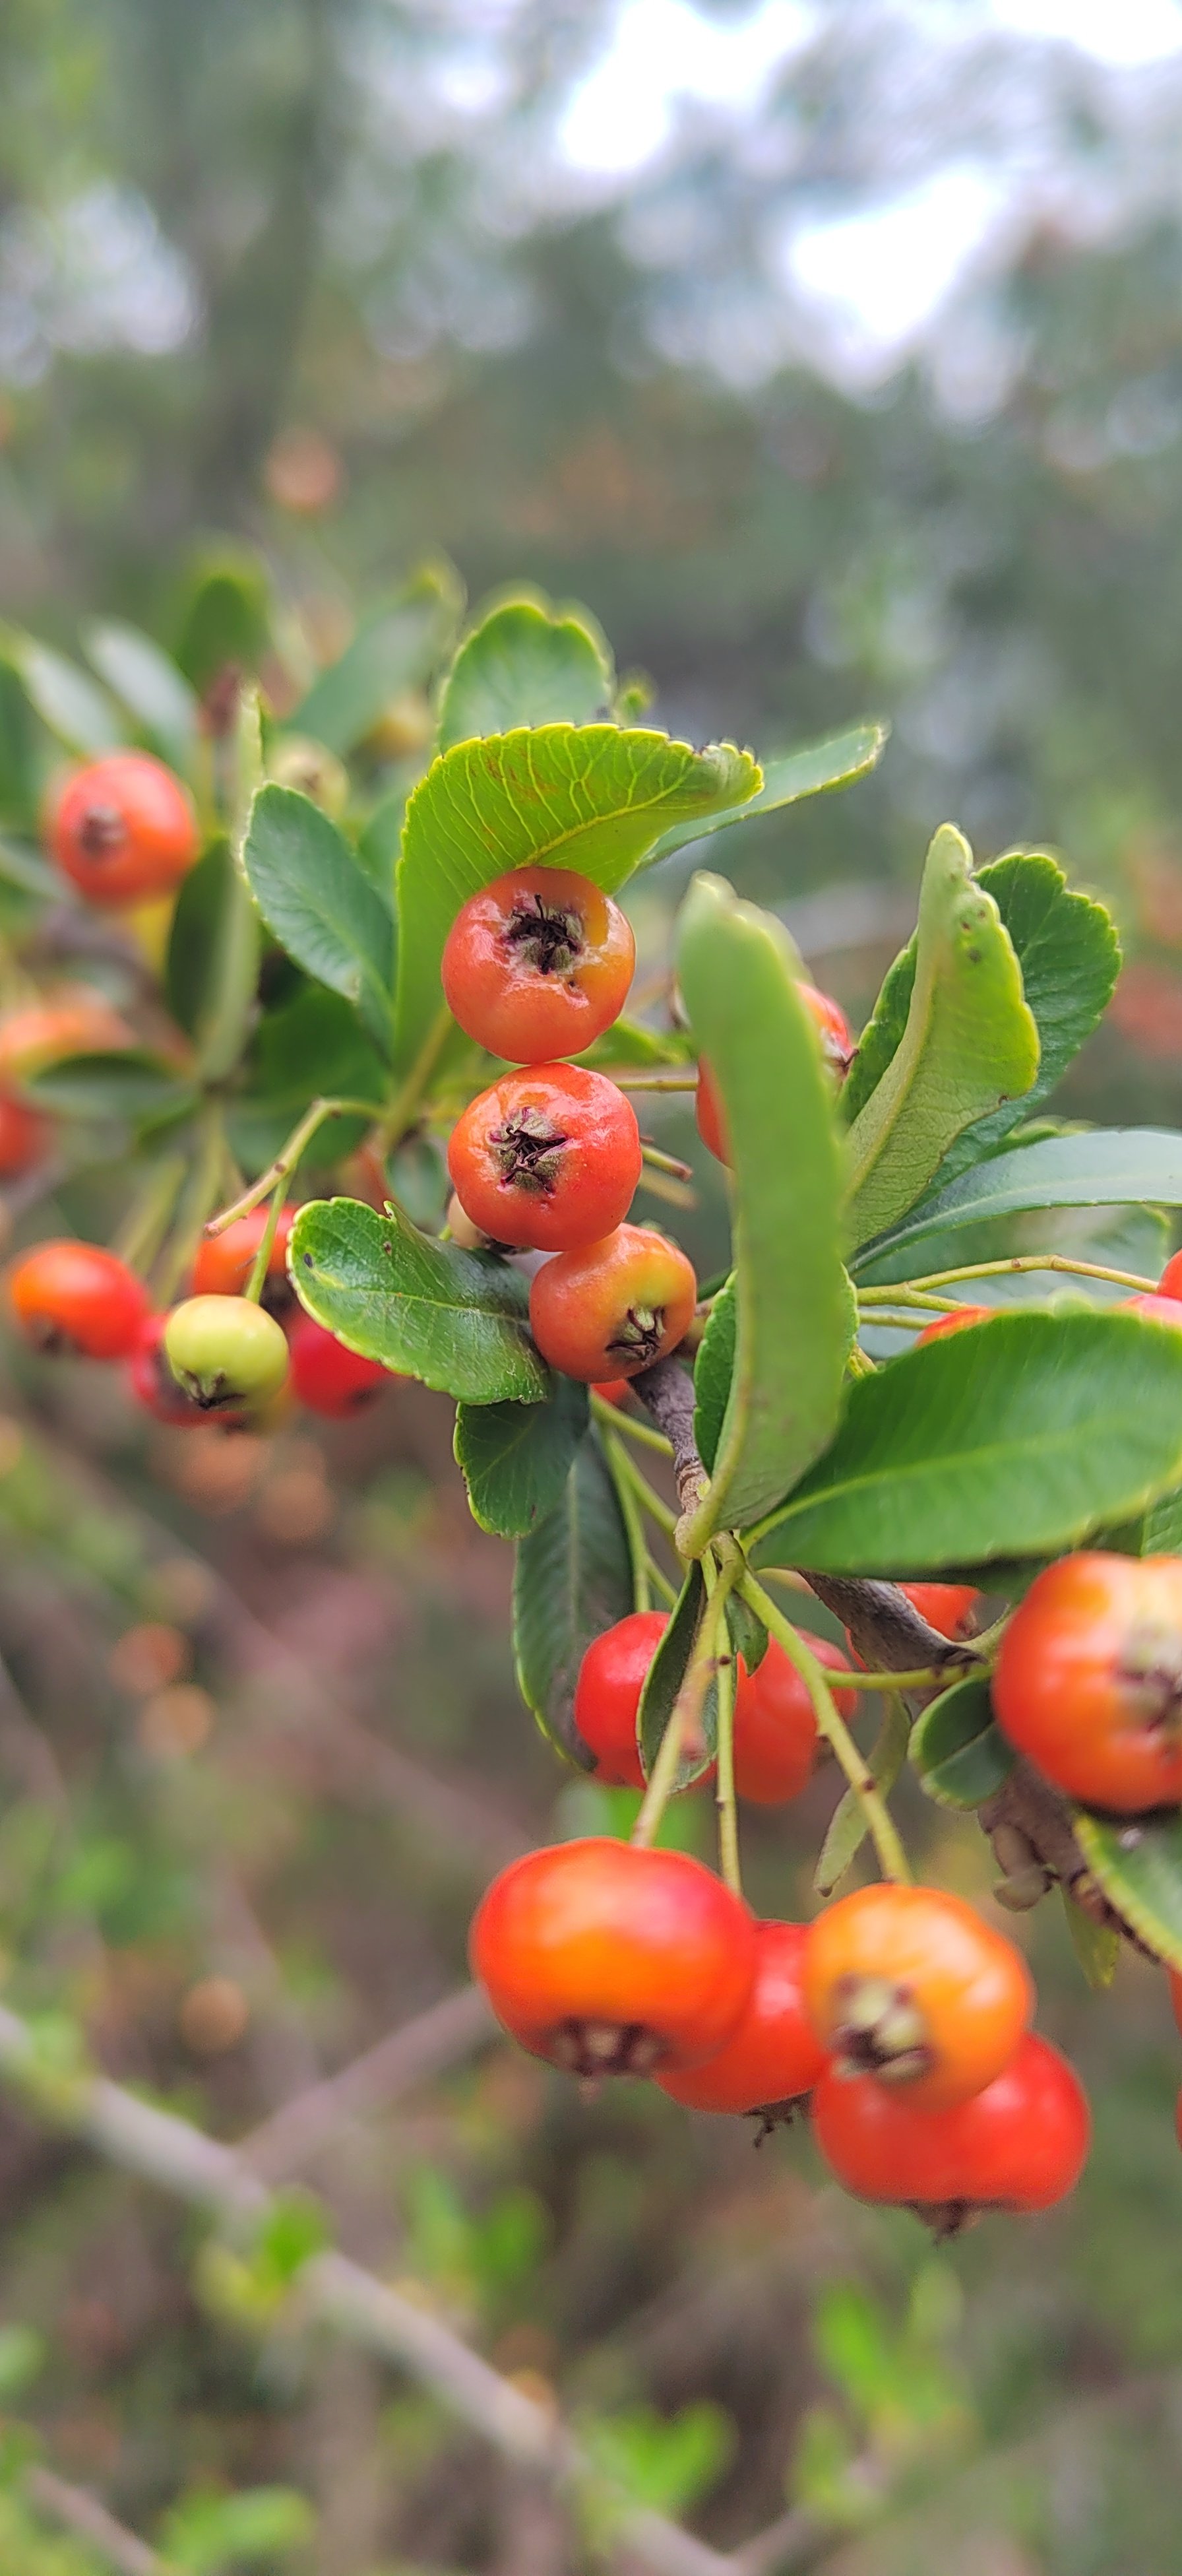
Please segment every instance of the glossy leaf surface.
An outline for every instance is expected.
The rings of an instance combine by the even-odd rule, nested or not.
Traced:
[[[518,1546],[513,1593],[513,1637],[518,1679],[523,1697],[544,1730],[565,1753],[589,1767],[587,1751],[576,1734],[573,1718],[574,1691],[583,1657],[592,1640],[633,1610],[633,1577],[627,1535],[613,1482],[596,1437],[590,1432],[580,1441],[558,1504]]]
[[[614,675],[606,641],[584,610],[553,610],[539,597],[525,596],[499,603],[461,643],[441,694],[438,742],[440,753],[474,737],[508,733],[523,725],[538,726],[564,721],[583,726],[602,714],[612,699]]]
[[[381,1214],[361,1202],[339,1198],[305,1204],[293,1224],[288,1267],[302,1305],[351,1349],[435,1388],[478,1404],[539,1401],[547,1392],[548,1374],[528,1335],[528,1289],[521,1275],[504,1264],[422,1235],[397,1206]]]
[[[290,956],[315,979],[357,1004],[371,1033],[381,1045],[388,1041],[394,928],[389,913],[343,836],[329,818],[300,791],[271,783],[263,787],[255,799],[244,849],[244,863],[250,887],[265,921]]]
[[[467,1485],[470,1508],[480,1527],[506,1538],[525,1537],[560,1503],[576,1450],[589,1424],[586,1387],[558,1376],[547,1399],[539,1403],[460,1404],[457,1414],[454,1448]]]

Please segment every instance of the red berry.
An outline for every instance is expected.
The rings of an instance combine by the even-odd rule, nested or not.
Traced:
[[[736,2030],[718,2054],[687,2072],[659,2073],[656,2080],[675,2100],[692,2109],[740,2114],[760,2112],[769,2118],[812,2090],[826,2065],[825,2055],[814,2034],[804,2006],[801,1978],[807,1931],[805,1926],[776,1921],[756,1923],[755,1979],[750,1996]]]
[[[965,1304],[950,1312],[935,1318],[917,1335],[915,1347],[920,1347],[991,1319],[999,1310],[983,1305]]]
[[[808,1690],[782,1647],[771,1638],[755,1674],[748,1674],[739,1658],[734,1723],[735,1782],[738,1795],[754,1803],[779,1804],[795,1798],[807,1784],[816,1756],[819,1735]],[[829,1640],[809,1636],[808,1643],[821,1664],[840,1669],[846,1659]],[[836,1691],[836,1704],[842,1716],[850,1716],[858,1705],[856,1692]]]
[[[263,1205],[235,1220],[218,1236],[204,1236],[194,1258],[190,1287],[190,1294],[239,1296],[247,1286],[269,1219],[269,1206]],[[287,1284],[287,1246],[297,1209],[292,1203],[281,1208],[267,1264],[266,1282],[284,1288]],[[264,1291],[264,1302],[272,1306],[275,1300]]]
[[[941,2110],[978,2092],[1002,2071],[1016,2050],[1029,2016],[1033,1993],[1029,1973],[1017,1949],[960,1899],[937,1889],[877,1883],[843,1898],[820,1916],[810,1928],[804,1971],[805,1996],[815,2032],[844,2075],[869,2074],[925,2111]]]
[[[644,1777],[636,1736],[637,1714],[645,1680],[668,1621],[666,1612],[649,1610],[630,1614],[596,1638],[583,1657],[574,1697],[574,1722],[589,1751],[595,1756],[595,1775],[608,1785],[643,1787]]]
[[[972,2213],[990,2208],[1025,2213],[1053,2206],[1072,2190],[1086,2162],[1091,2126],[1086,2096],[1072,2067],[1044,2038],[1028,2033],[1003,2072],[970,2099],[946,2110],[926,2111],[867,2076],[844,2078],[835,2067],[825,2070],[812,2095],[812,2118],[819,2149],[844,2187],[864,2200],[906,2205],[934,2222],[941,2234],[954,2233]]]
[[[1158,1294],[1164,1298],[1182,1299],[1182,1252],[1176,1252],[1167,1263],[1158,1284]]]
[[[50,1134],[49,1123],[44,1116],[7,1089],[0,1087],[0,1178],[12,1179],[30,1170],[44,1157]]]
[[[839,1078],[844,1077],[857,1047],[847,1019],[837,1002],[803,980],[797,986],[816,1028],[826,1063]],[[723,1163],[730,1161],[721,1101],[708,1065],[701,1059],[698,1070],[698,1084],[695,1107],[699,1134],[710,1152]]]
[[[126,1049],[135,1045],[134,1032],[95,987],[65,985],[29,1003],[17,1006],[0,1017],[0,1075],[6,1078],[26,1078],[68,1055]]]
[[[8,1271],[7,1288],[11,1310],[24,1335],[41,1350],[57,1353],[71,1352],[96,1359],[125,1358],[133,1348],[150,1303],[142,1281],[121,1260],[104,1248],[72,1239],[56,1239],[42,1243],[18,1259]]]
[[[636,952],[632,930],[621,908],[586,878],[563,869],[535,866],[512,870],[467,899],[454,921],[445,946],[441,972],[447,1004],[464,1032],[492,1053],[515,1062],[536,1062],[581,1052],[619,1017],[632,977]]]
[[[574,1378],[595,1384],[609,1374],[633,1377],[677,1346],[693,1318],[697,1291],[694,1270],[681,1249],[652,1230],[623,1224],[604,1240],[544,1263],[530,1285],[530,1323],[538,1349],[551,1366]]]
[[[365,1408],[384,1387],[394,1382],[394,1373],[375,1361],[352,1351],[308,1314],[300,1312],[288,1333],[293,1394],[311,1411],[332,1418],[345,1418]]]
[[[696,2064],[717,2053],[737,2026],[750,1994],[755,1968],[755,1924],[746,1906],[699,1862],[679,1852],[643,1849],[597,1836],[534,1852],[509,1866],[488,1889],[473,1922],[470,1945],[472,1965],[500,2022],[531,2052],[588,2079],[612,2073],[641,2075]]]
[[[959,1641],[972,1633],[973,1614],[982,1595],[973,1586],[930,1582],[904,1583],[899,1587],[915,1609],[938,1632],[953,1641]]]
[[[448,1149],[448,1166],[453,1185],[469,1220],[497,1243],[561,1252],[597,1242],[625,1217],[643,1167],[636,1113],[622,1093],[605,1077],[567,1064],[547,1063],[505,1076],[470,1103],[454,1129]]]
[[[73,774],[59,793],[49,817],[48,842],[58,864],[89,902],[102,906],[126,906],[172,892],[197,857],[199,843],[196,819],[188,793],[174,773],[145,751],[131,750],[112,753]]]
[[[1006,1628],[992,1685],[995,1711],[1006,1736],[1055,1785],[1083,1802],[1127,1814],[1182,1801],[1182,1560],[1169,1555],[1140,1559],[1095,1552],[1068,1557],[1039,1574]]]
[[[163,1349],[163,1337],[168,1318],[165,1313],[147,1315],[143,1321],[128,1362],[128,1379],[131,1390],[138,1403],[160,1421],[174,1427],[195,1427],[208,1420],[208,1415],[177,1383]]]
[[[1176,1329],[1182,1327],[1182,1306],[1177,1297],[1169,1293],[1143,1292],[1119,1301],[1119,1311],[1135,1312],[1149,1320]]]
[[[603,1401],[620,1408],[629,1401],[629,1383],[625,1378],[617,1378],[593,1384],[591,1391]]]
[[[1182,1974],[1171,1969],[1168,1973],[1168,1985],[1171,2007],[1177,2028],[1182,2034]]]

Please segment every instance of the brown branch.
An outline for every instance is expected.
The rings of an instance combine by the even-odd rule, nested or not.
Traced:
[[[972,1646],[953,1642],[932,1627],[894,1583],[873,1578],[846,1578],[806,1572],[805,1578],[814,1594],[848,1631],[855,1646],[870,1671],[904,1671],[930,1667],[972,1666]]]
[[[157,2552],[118,2522],[92,2493],[72,2485],[47,2468],[36,2463],[25,2471],[23,2483],[29,2499],[39,2512],[87,2541],[119,2576],[173,2576],[169,2564]]]
[[[255,2174],[274,2182],[298,2169],[347,2123],[392,2104],[414,2086],[429,2079],[494,2036],[497,2028],[480,1988],[468,1984],[392,2032],[333,2076],[300,2092],[240,2141],[236,2152]]]
[[[630,1384],[657,1427],[671,1442],[674,1475],[682,1514],[692,1511],[707,1488],[708,1480],[694,1437],[695,1392],[691,1375],[676,1359],[664,1359],[635,1376]]]

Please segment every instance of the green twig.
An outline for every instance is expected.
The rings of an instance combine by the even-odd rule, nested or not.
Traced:
[[[157,1266],[155,1289],[162,1305],[170,1304],[191,1265],[217,1196],[224,1155],[224,1141],[220,1105],[211,1102],[201,1114],[197,1158],[181,1202],[176,1228]]]
[[[602,1442],[625,1529],[632,1572],[633,1606],[635,1612],[647,1612],[652,1607],[648,1552],[643,1520],[638,1498],[628,1470],[631,1463],[618,1440],[609,1433]]]
[[[1137,1293],[1153,1293],[1158,1283],[1143,1276],[1104,1265],[1085,1262],[1066,1255],[1046,1252],[1012,1256],[954,1268],[926,1276],[908,1284],[913,1293],[935,1290],[947,1285],[984,1278],[1012,1275],[1041,1270],[1107,1281]],[[897,1298],[897,1288],[886,1288],[883,1293]]]
[[[212,1236],[218,1236],[239,1218],[251,1212],[270,1192],[286,1182],[297,1167],[313,1137],[328,1119],[344,1115],[359,1115],[372,1119],[375,1114],[375,1103],[351,1098],[322,1098],[314,1100],[266,1171],[228,1207],[221,1210],[205,1229]]]
[[[850,1785],[860,1801],[884,1876],[901,1883],[909,1883],[911,1874],[899,1835],[865,1762],[834,1703],[826,1670],[756,1578],[747,1572],[738,1588],[783,1648],[807,1688],[820,1733],[830,1745]]]
[[[265,1228],[256,1252],[244,1293],[247,1300],[258,1303],[261,1299],[268,1271],[284,1197],[284,1183],[281,1179],[274,1191]]]
[[[617,1444],[617,1468],[619,1477],[626,1480],[641,1508],[666,1536],[672,1538],[677,1525],[676,1514],[652,1488],[623,1444]]]
[[[671,1444],[664,1434],[636,1414],[626,1412],[592,1392],[591,1407],[593,1417],[603,1428],[620,1433],[640,1446],[649,1448],[667,1457],[672,1455]]]
[[[164,1157],[150,1168],[143,1186],[111,1244],[112,1251],[131,1268],[146,1275],[150,1270],[164,1239],[188,1166],[184,1155],[172,1154]]]
[[[717,1813],[720,1870],[723,1880],[737,1896],[743,1896],[737,1818],[734,1751],[735,1681],[735,1660],[732,1652],[721,1655],[717,1662],[717,1760],[715,1800]]]
[[[676,1783],[683,1745],[690,1732],[699,1728],[708,1687],[716,1669],[717,1641],[726,1603],[742,1562],[736,1555],[736,1563],[721,1570],[705,1609],[681,1686],[667,1722],[630,1841],[640,1849],[651,1846]]]

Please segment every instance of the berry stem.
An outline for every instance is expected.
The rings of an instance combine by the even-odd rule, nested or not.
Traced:
[[[676,1093],[694,1093],[698,1087],[697,1068],[683,1072],[661,1072],[644,1070],[613,1072],[612,1077],[619,1089],[626,1092]]]
[[[642,1139],[641,1150],[643,1163],[655,1171],[667,1174],[683,1183],[690,1183],[693,1178],[692,1167],[683,1160],[660,1149],[648,1139]]]
[[[1090,1263],[1057,1253],[1047,1252],[1013,1256],[954,1268],[920,1278],[902,1290],[895,1285],[878,1292],[893,1302],[928,1300],[925,1294],[951,1284],[991,1277],[1002,1277],[1030,1272],[1045,1271],[1108,1281],[1136,1293],[1154,1293],[1158,1284],[1154,1280],[1106,1265]],[[870,1289],[858,1291],[860,1298],[873,1297],[876,1291]]]
[[[717,1738],[716,1801],[720,1871],[723,1880],[737,1897],[743,1895],[738,1834],[734,1754],[735,1682],[734,1651],[719,1656],[717,1667]]]
[[[672,1538],[676,1527],[676,1516],[670,1507],[653,1490],[623,1445],[614,1440],[609,1431],[608,1444],[615,1452],[612,1463],[618,1491],[622,1482],[628,1486],[637,1503],[666,1535]],[[609,1414],[613,1408],[606,1407]]]
[[[740,1587],[742,1594],[783,1648],[807,1688],[819,1731],[829,1744],[860,1804],[885,1878],[904,1884],[910,1884],[911,1874],[900,1837],[866,1763],[835,1706],[825,1670],[802,1638],[751,1572],[745,1572]]]
[[[395,1097],[377,1121],[376,1146],[384,1159],[402,1138],[413,1123],[422,1097],[455,1024],[446,1005],[439,1013]]]
[[[743,1563],[736,1549],[735,1562],[722,1569],[707,1602],[683,1680],[667,1722],[631,1837],[634,1847],[650,1848],[676,1784],[684,1740],[699,1729],[707,1691],[716,1669],[717,1642],[727,1600]]]
[[[259,1244],[243,1294],[248,1301],[258,1303],[261,1299],[276,1235],[284,1194],[284,1183],[280,1180],[274,1191],[265,1229]]]
[[[631,1470],[632,1462],[621,1444],[609,1433],[603,1437],[603,1448],[614,1485],[627,1540],[632,1574],[634,1612],[647,1612],[652,1606],[648,1551],[642,1514]]]
[[[150,1168],[143,1185],[111,1243],[110,1249],[132,1269],[143,1275],[149,1271],[164,1239],[187,1169],[186,1157],[178,1154],[164,1156]]]
[[[671,1456],[671,1445],[665,1435],[635,1415],[623,1413],[614,1405],[593,1393],[591,1399],[592,1416],[600,1425],[664,1456]]]
[[[190,1267],[217,1196],[223,1168],[225,1147],[221,1108],[217,1103],[208,1103],[200,1118],[197,1154],[187,1187],[182,1197],[176,1227],[156,1270],[155,1290],[162,1304],[170,1304]]]
[[[375,1103],[346,1097],[332,1098],[321,1097],[313,1101],[268,1169],[228,1207],[223,1209],[207,1224],[205,1231],[212,1237],[219,1236],[237,1219],[253,1211],[271,1191],[281,1187],[296,1168],[313,1137],[326,1120],[343,1115],[359,1115],[371,1120],[375,1112]]]

